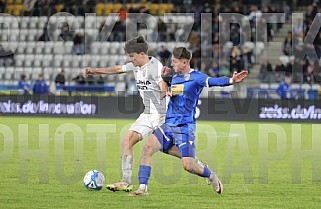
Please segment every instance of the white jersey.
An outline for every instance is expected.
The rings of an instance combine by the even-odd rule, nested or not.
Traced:
[[[136,83],[137,88],[143,101],[145,108],[144,113],[149,114],[156,114],[154,113],[162,114],[166,114],[166,107],[167,107],[165,99],[161,100],[160,98],[161,94],[159,83],[163,80],[161,76],[161,71],[163,66],[162,63],[153,57],[149,57],[149,62],[144,65],[140,67],[135,67],[131,62],[126,64],[122,66],[122,71],[127,73],[133,71],[135,77]]]

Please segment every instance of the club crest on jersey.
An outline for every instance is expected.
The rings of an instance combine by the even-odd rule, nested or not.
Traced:
[[[190,79],[190,74],[185,74],[184,76],[184,80],[187,81]]]
[[[143,69],[142,72],[143,77],[146,77],[147,71],[146,73],[146,69]]]

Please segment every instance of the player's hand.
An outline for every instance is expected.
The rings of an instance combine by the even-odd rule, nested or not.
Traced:
[[[239,83],[243,81],[248,75],[248,71],[242,70],[244,71],[242,71],[239,73],[234,72],[232,77],[233,81],[233,83]]]
[[[171,70],[169,67],[165,66],[164,65],[161,72],[161,76],[164,77],[168,76],[170,74]]]
[[[85,75],[86,76],[95,75],[96,73],[96,69],[94,68],[88,67],[84,69]]]
[[[172,97],[173,95],[172,96],[172,92],[173,91],[170,90],[166,91],[166,96]]]

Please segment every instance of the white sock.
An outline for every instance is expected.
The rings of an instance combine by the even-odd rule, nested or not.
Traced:
[[[211,173],[210,177],[209,178],[210,181],[214,180],[215,176],[214,173]]]
[[[139,188],[140,190],[147,191],[147,185],[145,184],[140,184]]]
[[[133,162],[133,156],[131,155],[123,155],[122,158],[122,169],[123,175],[122,180],[127,183],[130,184],[132,184],[132,178]]]

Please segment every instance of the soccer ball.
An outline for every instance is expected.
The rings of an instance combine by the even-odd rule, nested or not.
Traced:
[[[90,170],[92,171],[87,172],[84,178],[84,186],[89,190],[101,190],[102,188],[105,184],[105,178],[103,174],[99,171],[95,170]]]

